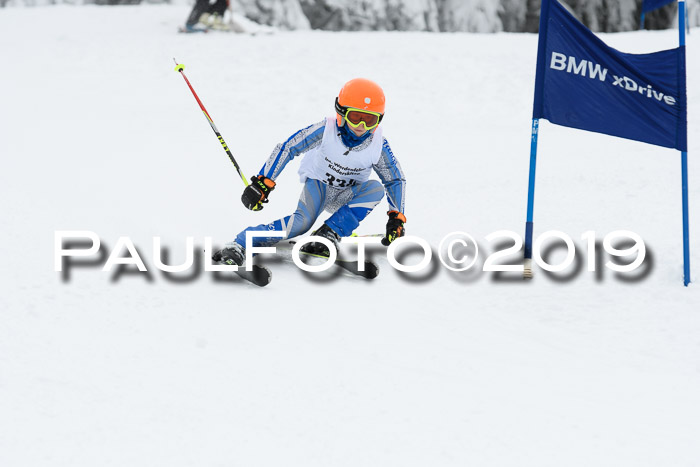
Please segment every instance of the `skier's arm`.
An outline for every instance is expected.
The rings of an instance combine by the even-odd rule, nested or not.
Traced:
[[[277,145],[264,165],[260,170],[259,174],[270,179],[275,180],[290,161],[299,154],[306,152],[321,144],[322,139],[326,122],[322,121],[313,125],[307,127],[295,133],[283,143]]]
[[[398,162],[392,152],[387,140],[384,138],[381,155],[378,161],[373,167],[375,171],[378,175],[386,190],[390,211],[397,211],[401,213],[405,213],[405,196],[406,182],[404,174]]]

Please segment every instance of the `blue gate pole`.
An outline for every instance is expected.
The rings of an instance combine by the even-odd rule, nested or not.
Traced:
[[[539,128],[539,119],[535,117],[532,122],[531,146],[528,191],[527,216],[526,227],[524,253],[525,262],[524,269],[524,278],[532,278],[532,249],[533,227],[534,196],[537,148]]]
[[[690,262],[689,239],[689,218],[688,195],[688,177],[687,152],[681,152],[682,174],[683,220],[683,245],[684,267],[684,285],[687,286],[690,282]]]
[[[690,261],[689,238],[689,219],[688,196],[688,157],[687,152],[681,152],[682,192],[683,228],[683,245],[684,267],[684,285],[687,286],[690,282]],[[679,42],[681,47],[685,47],[686,4],[684,0],[679,0],[678,6],[679,18]]]
[[[643,30],[644,28],[645,18],[645,14],[642,10],[642,12],[640,16],[640,30]]]

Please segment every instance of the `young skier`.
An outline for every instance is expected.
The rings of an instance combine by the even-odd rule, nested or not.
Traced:
[[[283,143],[277,145],[267,161],[242,194],[242,202],[249,209],[255,211],[262,210],[276,184],[275,180],[292,158],[304,154],[298,173],[304,186],[296,210],[293,214],[266,224],[249,227],[238,234],[235,239],[213,255],[213,260],[232,265],[242,265],[245,259],[246,231],[283,231],[288,239],[306,233],[324,210],[332,214],[314,234],[330,240],[336,249],[341,237],[350,236],[360,223],[382,199],[386,190],[389,204],[388,219],[386,226],[385,246],[404,235],[404,207],[406,179],[379,126],[385,112],[385,96],[380,86],[370,80],[358,78],[344,84],[335,102],[336,115],[298,131]],[[325,256],[331,254],[322,242],[313,242],[305,245],[302,251]],[[284,239],[279,237],[257,237],[254,241],[255,246],[268,246]],[[382,182],[368,179],[373,168]]]

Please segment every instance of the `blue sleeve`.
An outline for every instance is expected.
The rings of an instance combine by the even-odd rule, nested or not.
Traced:
[[[260,169],[259,174],[269,178],[275,180],[290,161],[299,154],[306,152],[321,144],[326,122],[323,121],[307,127],[295,133],[283,143],[277,145],[263,167]]]
[[[389,145],[388,141],[384,139],[382,148],[382,152],[378,162],[373,167],[383,184],[387,193],[390,210],[395,210],[405,214],[405,196],[406,182],[405,177],[400,165],[393,154]]]

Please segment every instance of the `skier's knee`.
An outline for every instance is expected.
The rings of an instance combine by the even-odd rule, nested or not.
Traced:
[[[370,180],[365,183],[360,194],[355,199],[361,200],[364,202],[374,202],[379,203],[383,199],[385,192],[383,185],[378,181],[374,180]]]
[[[300,211],[296,211],[293,216],[293,222],[292,227],[290,231],[290,236],[297,236],[305,233],[310,230],[314,223],[315,219],[311,219],[307,217],[304,213]]]
[[[379,190],[380,194],[381,192],[381,197],[383,197],[384,189],[383,191],[383,186],[379,181],[375,180],[368,180],[366,183],[366,190],[369,191]]]

